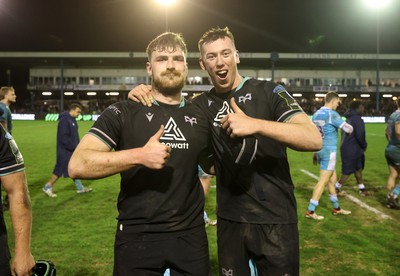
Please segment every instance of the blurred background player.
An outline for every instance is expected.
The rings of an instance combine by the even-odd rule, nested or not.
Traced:
[[[340,208],[336,192],[335,185],[337,181],[337,176],[335,171],[338,137],[338,128],[342,129],[345,133],[352,133],[354,127],[342,120],[340,115],[335,111],[340,104],[340,99],[338,94],[334,92],[328,92],[325,97],[325,105],[312,115],[312,120],[319,129],[321,133],[323,141],[323,145],[322,149],[313,155],[313,161],[315,165],[318,163],[320,167],[320,175],[319,180],[314,189],[311,200],[305,215],[306,218],[310,218],[316,220],[321,220],[325,218],[316,214],[315,209],[319,204],[319,200],[324,192],[325,186],[328,186],[330,200],[333,206],[332,215],[348,215],[352,212]]]
[[[351,174],[354,174],[358,185],[359,193],[362,196],[370,196],[371,192],[367,191],[363,181],[362,174],[365,164],[365,152],[367,148],[367,144],[365,130],[365,125],[361,115],[364,111],[364,107],[360,101],[352,101],[350,104],[348,109],[343,116],[346,117],[346,122],[353,127],[353,131],[350,135],[342,129],[341,134],[341,144],[340,148],[342,164],[342,174],[339,180],[336,184],[336,190],[338,195],[341,196],[345,195],[345,192],[341,190],[342,185],[344,184]]]
[[[12,130],[13,126],[12,121],[12,114],[10,108],[11,104],[16,102],[16,96],[15,91],[13,87],[1,87],[0,90],[0,111],[1,113],[0,118],[0,122],[9,133],[12,134]],[[3,197],[1,197],[2,206],[3,210],[7,210],[9,206],[8,197],[6,194],[3,199]]]
[[[391,114],[388,120],[386,130],[386,137],[388,141],[385,151],[385,155],[387,162],[389,170],[389,175],[386,186],[387,190],[387,207],[390,208],[399,210],[400,208],[399,201],[398,197],[400,193],[400,184],[395,185],[396,181],[399,181],[400,161],[400,97],[396,100],[397,110]]]
[[[206,197],[208,195],[211,184],[212,175],[205,173],[202,169],[200,165],[198,167],[198,175],[202,185],[203,186],[204,194]],[[214,226],[217,224],[217,220],[213,220],[209,218],[205,210],[204,211],[204,220],[206,224],[207,225]]]
[[[79,135],[78,129],[78,125],[76,119],[81,113],[82,109],[81,105],[77,103],[74,103],[69,106],[69,111],[64,112],[60,114],[58,125],[57,134],[57,153],[56,164],[54,169],[52,175],[45,185],[42,190],[44,193],[50,197],[55,197],[57,196],[52,189],[56,181],[63,175],[67,178],[69,177],[68,170],[68,164],[71,157],[80,140]],[[73,179],[76,186],[77,192],[79,194],[87,193],[92,191],[92,188],[88,188],[84,187],[80,179]]]

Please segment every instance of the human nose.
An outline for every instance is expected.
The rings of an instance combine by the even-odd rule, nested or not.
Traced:
[[[174,64],[174,62],[172,58],[169,58],[167,61],[167,69],[170,69],[175,67]]]

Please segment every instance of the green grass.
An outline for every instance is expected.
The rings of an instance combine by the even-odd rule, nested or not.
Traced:
[[[288,150],[293,180],[295,184],[299,218],[301,265],[301,275],[397,275],[399,270],[398,265],[400,258],[400,211],[389,210],[384,206],[386,193],[385,186],[388,171],[384,156],[384,150],[386,143],[383,124],[368,124],[367,129],[368,148],[366,152],[366,166],[364,174],[365,185],[375,191],[374,196],[367,198],[358,197],[354,177],[350,178],[344,188],[348,193],[390,216],[392,219],[382,219],[377,215],[359,206],[345,198],[340,198],[341,207],[353,211],[352,215],[345,217],[335,217],[330,214],[331,206],[326,192],[321,199],[318,213],[325,216],[325,220],[319,222],[305,219],[303,215],[307,207],[316,180],[303,173],[301,168],[318,176],[319,169],[312,164],[312,153],[301,153]],[[32,252],[36,259],[51,259],[57,266],[57,275],[112,275],[113,257],[113,246],[117,212],[116,201],[119,188],[119,175],[99,180],[83,181],[84,185],[94,188],[92,194],[76,195],[73,182],[69,179],[60,179],[56,184],[54,190],[58,193],[58,198],[49,198],[41,192],[41,188],[51,175],[55,162],[55,152],[56,122],[34,121],[15,121],[13,134],[24,156],[33,209]],[[217,270],[216,227],[207,227],[210,247],[210,254],[214,275],[218,275]],[[206,210],[211,218],[215,218],[215,189],[211,189],[206,201]],[[89,128],[92,122],[79,122],[81,137]],[[6,221],[9,231],[9,242],[12,247],[12,233],[9,212],[6,212]],[[337,166],[340,175],[340,161]]]

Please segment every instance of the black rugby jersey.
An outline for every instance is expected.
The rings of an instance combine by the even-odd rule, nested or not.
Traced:
[[[19,150],[16,143],[11,134],[6,131],[2,125],[0,125],[0,176],[3,176],[21,171],[25,169],[22,155]],[[6,238],[7,234],[6,227],[3,216],[3,208],[0,208],[0,246],[1,250],[8,250],[7,242]],[[0,190],[1,193],[1,187]]]
[[[0,139],[0,176],[9,174],[24,170],[24,161],[21,153],[18,148],[17,144],[11,134],[5,130],[1,124],[0,129],[1,136]]]
[[[197,176],[199,157],[208,148],[209,130],[208,121],[203,112],[196,106],[186,101],[181,101],[181,107],[175,106],[174,108],[153,104],[151,108],[132,101],[124,101],[109,106],[101,115],[89,131],[89,133],[96,136],[113,149],[120,150],[135,148],[144,146],[148,141],[159,129],[162,124],[165,128],[164,134],[159,141],[171,146],[171,156],[162,170],[150,169],[144,166],[139,166],[128,170],[121,173],[120,192],[118,198],[118,219],[122,224],[127,225],[136,233],[169,233],[183,231],[203,224],[204,193]]]
[[[238,165],[231,159],[236,157],[231,153],[232,143],[224,130],[220,127],[220,121],[228,112],[232,112],[229,102],[231,97],[235,97],[236,104],[250,117],[279,122],[284,122],[294,115],[304,111],[282,86],[271,82],[245,78],[241,84],[236,90],[229,93],[216,93],[214,89],[194,99],[194,104],[198,105],[205,110],[212,126],[212,134],[213,146],[216,154],[217,194],[218,216],[225,219],[239,222],[263,224],[281,224],[297,222],[296,201],[294,195],[294,188],[287,159],[286,146],[278,142],[260,135],[255,135],[258,141],[256,156],[251,165],[247,166]]]

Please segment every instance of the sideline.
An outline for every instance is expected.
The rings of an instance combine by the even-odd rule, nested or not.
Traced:
[[[351,201],[357,204],[361,207],[366,209],[376,214],[382,218],[383,219],[392,219],[391,217],[387,215],[373,207],[372,207],[361,201],[355,197],[347,194],[345,197]],[[319,180],[319,177],[308,171],[303,169],[300,169],[303,173],[317,180]]]

